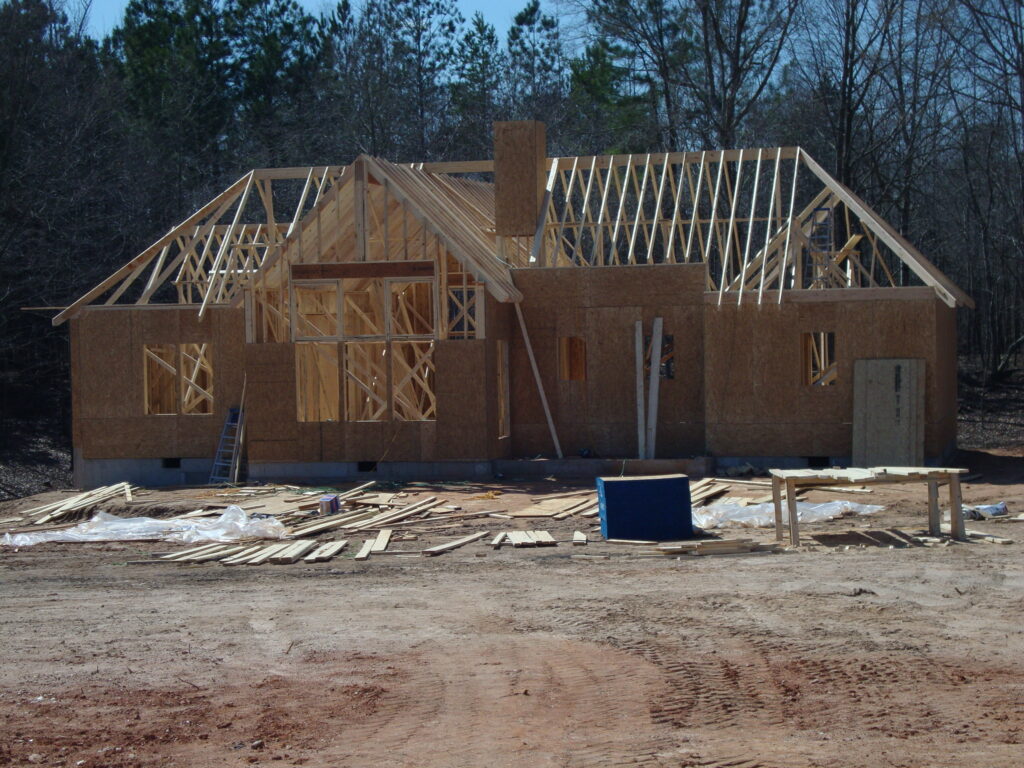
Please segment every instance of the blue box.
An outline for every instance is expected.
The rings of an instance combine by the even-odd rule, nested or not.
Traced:
[[[688,477],[682,474],[667,475],[597,478],[601,532],[606,539],[617,539],[667,541],[693,538],[690,491]]]

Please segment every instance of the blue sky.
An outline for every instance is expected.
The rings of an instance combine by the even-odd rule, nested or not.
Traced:
[[[527,0],[517,0],[513,2],[500,2],[500,0],[456,0],[464,16],[468,19],[477,11],[482,12],[486,20],[497,28],[500,39],[511,24],[512,17],[526,5]],[[102,38],[120,23],[127,0],[90,0],[88,32],[94,37]],[[329,0],[298,0],[302,5],[316,16],[322,8],[333,7],[334,3]],[[80,3],[88,2],[88,0],[69,0],[68,5],[69,16],[75,17],[74,8]],[[549,2],[541,2],[545,9],[549,8],[554,4]]]

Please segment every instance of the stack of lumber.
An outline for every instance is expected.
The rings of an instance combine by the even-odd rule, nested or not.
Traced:
[[[124,482],[74,495],[69,498],[19,512],[17,518],[12,517],[3,522],[15,522],[30,523],[37,526],[57,522],[71,522],[86,516],[99,505],[123,495],[126,502],[132,501],[132,491],[138,489]]]
[[[593,489],[579,490],[532,499],[536,505],[525,510],[507,514],[513,518],[538,518],[547,517],[557,520],[562,520],[574,515],[586,518],[595,517],[598,513],[598,501],[596,493]]]
[[[729,490],[728,482],[714,478],[704,478],[690,484],[691,507],[705,506],[710,500],[722,495]]]
[[[776,542],[761,544],[757,543],[750,539],[710,539],[660,545],[655,548],[658,553],[666,555],[682,554],[693,555],[719,555],[758,552],[779,552],[782,545]]]
[[[513,530],[498,533],[490,543],[495,549],[499,549],[503,543],[509,543],[515,548],[524,547],[557,546],[557,542],[548,531],[527,531]]]

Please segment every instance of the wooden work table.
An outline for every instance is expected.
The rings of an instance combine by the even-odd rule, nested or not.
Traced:
[[[776,538],[781,541],[784,537],[783,526],[782,496],[784,487],[788,510],[790,541],[791,545],[799,545],[799,524],[797,510],[796,494],[799,489],[810,489],[823,486],[889,484],[915,482],[928,482],[928,526],[930,535],[941,536],[941,519],[938,498],[938,487],[941,482],[949,483],[950,505],[950,530],[952,538],[963,541],[965,537],[960,481],[960,476],[969,470],[960,468],[900,467],[874,467],[870,468],[784,470],[780,469],[770,469],[774,507]]]

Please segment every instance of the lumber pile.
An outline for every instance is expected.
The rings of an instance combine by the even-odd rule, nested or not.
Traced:
[[[491,542],[493,549],[500,549],[503,543],[509,543],[515,548],[525,547],[552,546],[557,546],[557,542],[548,531],[530,531],[512,530],[499,533]]]
[[[779,552],[782,545],[776,542],[762,544],[747,538],[745,539],[710,539],[660,545],[654,548],[656,552],[663,555],[677,555],[681,554],[699,556],[737,554],[763,552]]]
[[[75,495],[69,498],[19,512],[17,518],[6,518],[4,522],[15,522],[37,526],[57,522],[66,523],[75,521],[85,517],[101,504],[111,501],[123,495],[126,502],[133,501],[133,491],[139,490],[125,482],[110,485]]]

